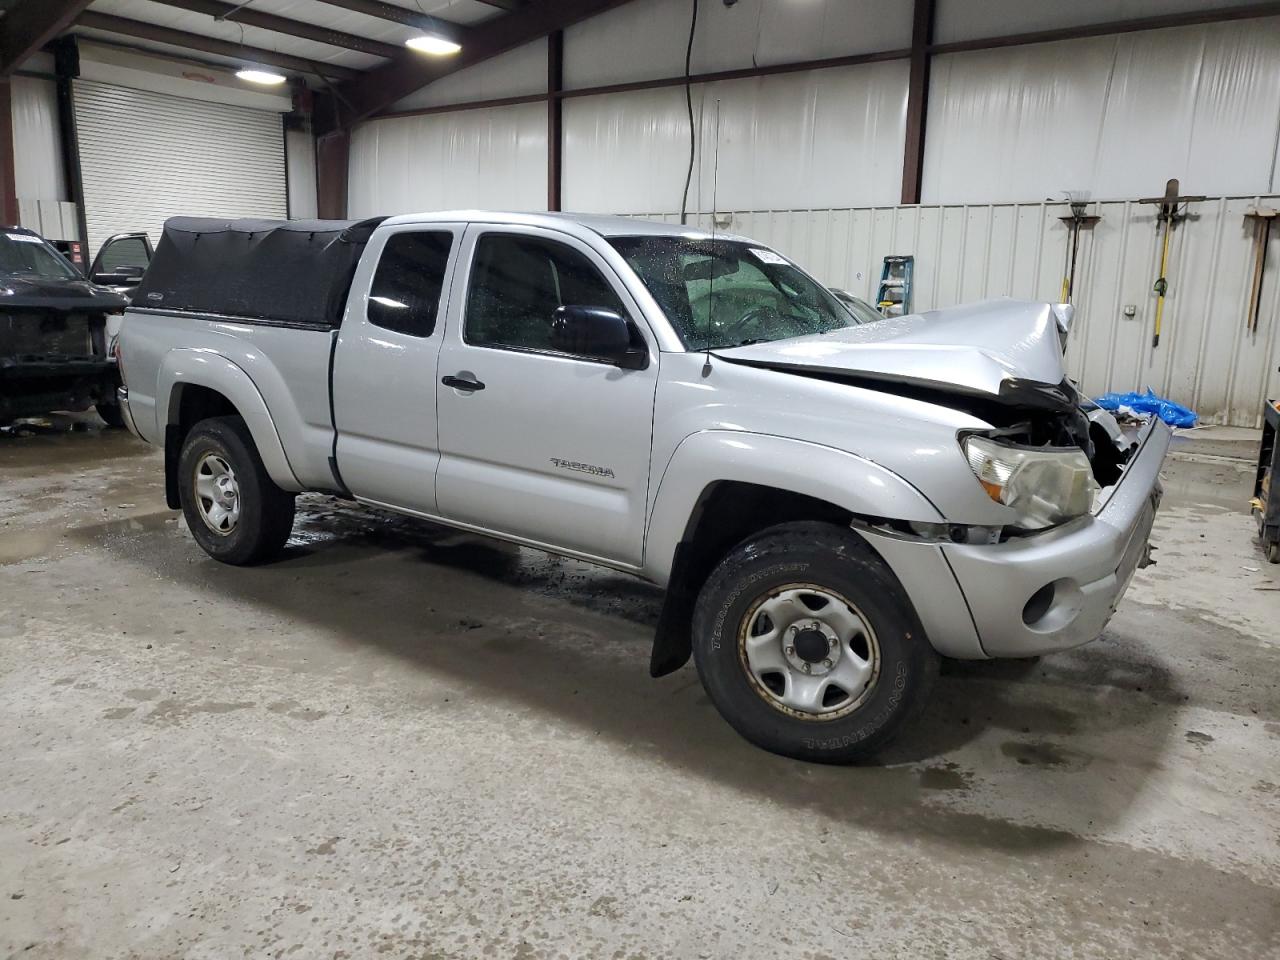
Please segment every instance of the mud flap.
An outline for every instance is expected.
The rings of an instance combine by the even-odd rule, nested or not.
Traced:
[[[184,434],[180,424],[168,424],[165,429],[164,457],[165,473],[165,491],[167,507],[176,511],[182,508],[179,493],[178,466]]]
[[[677,547],[670,578],[655,634],[650,663],[650,676],[656,678],[675,672],[688,662],[692,654],[691,627],[698,590],[689,588],[689,545],[683,541]]]

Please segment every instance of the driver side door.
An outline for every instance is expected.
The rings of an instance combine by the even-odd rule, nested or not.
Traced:
[[[653,410],[660,354],[639,309],[609,265],[584,242],[558,231],[529,227],[475,225],[466,232],[462,254],[465,267],[455,284],[440,361],[437,400],[441,460],[436,479],[439,514],[446,519],[624,566],[639,566],[642,558]],[[606,307],[625,315],[648,352],[642,369],[625,369],[607,362],[555,348],[551,334],[552,313],[560,306]]]

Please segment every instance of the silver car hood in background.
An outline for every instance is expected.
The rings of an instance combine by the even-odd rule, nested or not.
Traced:
[[[726,360],[775,369],[905,383],[1003,397],[1012,382],[1057,386],[1066,378],[1059,336],[1061,316],[1049,303],[1020,301],[1005,298],[899,317],[810,336],[712,351]]]

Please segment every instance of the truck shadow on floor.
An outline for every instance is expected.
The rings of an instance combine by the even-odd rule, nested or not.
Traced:
[[[393,658],[492,702],[496,711],[529,709],[552,723],[564,723],[798,812],[814,813],[838,823],[985,849],[1031,853],[1078,845],[1083,823],[1094,834],[1121,820],[1175,737],[1176,718],[1170,704],[1104,682],[1073,682],[1047,658],[1037,663],[947,664],[925,716],[874,764],[842,768],[800,763],[768,754],[741,740],[715,713],[690,666],[657,682],[647,678],[649,643],[661,596],[656,588],[581,564],[396,518],[389,527],[359,510],[305,504],[287,556],[272,565],[250,569],[226,567],[203,556],[182,530],[144,530],[131,542],[80,531],[124,564],[140,565],[155,579],[219,598],[219,602],[294,622],[298,634],[276,633],[283,667],[320,634],[354,650]],[[1024,814],[1007,818],[966,810],[965,797],[979,781],[1015,782]],[[1097,676],[1160,673],[1150,681],[1174,689],[1174,680],[1158,662],[1136,666],[1121,643],[1095,644],[1091,656],[1108,662]],[[1032,825],[1041,809],[1059,809],[1064,782],[1070,782],[1072,821],[1061,828]],[[224,634],[220,651],[270,663],[272,652],[247,636],[228,650]],[[189,630],[175,645],[200,644],[201,637]]]

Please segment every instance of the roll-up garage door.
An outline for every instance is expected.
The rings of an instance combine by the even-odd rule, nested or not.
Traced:
[[[274,112],[179,97],[93,81],[74,81],[74,104],[82,172],[87,239],[92,254],[111,234],[143,230],[157,243],[164,220],[174,215],[280,218],[287,217],[285,158],[281,115]]]

